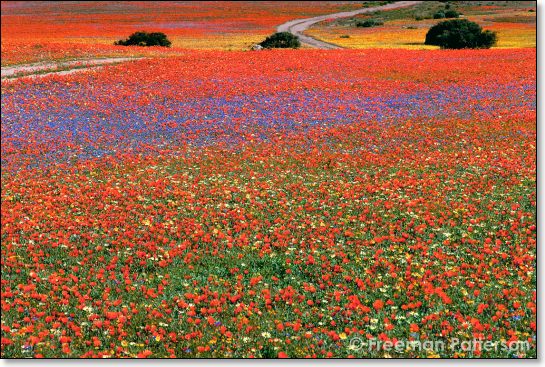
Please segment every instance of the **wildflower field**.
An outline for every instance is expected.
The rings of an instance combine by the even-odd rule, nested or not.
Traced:
[[[310,1],[298,2],[276,1],[158,2],[100,2],[94,1],[57,3],[53,2],[3,1],[1,5],[2,15],[1,28],[2,32],[1,59],[2,66],[57,60],[66,60],[82,58],[120,56],[141,56],[164,57],[180,55],[181,49],[247,50],[254,44],[261,41],[280,24],[290,20],[362,8],[362,3],[350,1]],[[425,46],[423,42],[427,29],[440,20],[432,19],[415,20],[415,17],[429,16],[432,12],[445,6],[442,2],[432,1],[412,7],[361,15],[356,19],[383,18],[387,21],[383,26],[374,28],[358,28],[353,26],[350,19],[320,22],[305,33],[344,47],[361,49],[374,48],[437,49],[437,46]],[[498,48],[536,47],[536,6],[534,1],[487,1],[481,2],[458,1],[452,2],[466,17],[499,34]],[[126,37],[131,33],[142,29],[167,33],[172,40],[174,48],[170,49],[131,47],[114,47],[113,42]],[[366,2],[375,5],[382,2]]]
[[[2,206],[2,294],[2,357],[536,357],[536,49],[488,50],[282,50],[255,52],[185,51],[179,56],[146,59],[63,76],[2,81]],[[386,341],[475,339],[509,342],[527,341],[531,348],[524,353],[498,350],[434,352],[408,349],[401,351],[355,350],[350,342],[354,337]]]
[[[536,25],[535,2],[448,2],[470,20],[498,33],[498,44],[491,49],[442,50],[423,44],[427,29],[440,21],[429,16],[447,2],[430,2],[316,23],[304,33],[346,49],[281,49],[248,51],[286,21],[382,5],[387,2],[26,2],[2,1],[1,162],[1,358],[537,358]],[[140,30],[167,33],[173,48],[116,46],[112,43]],[[462,348],[459,341],[493,342],[494,348]],[[356,21],[379,19],[378,27],[356,28]],[[427,342],[458,346],[441,350],[416,346]],[[402,349],[383,347],[403,341]]]
[[[301,3],[284,1],[255,1],[175,2],[169,1],[155,2],[101,1],[65,2],[61,4],[53,2],[3,1],[1,5],[2,13],[2,66],[33,62],[97,56],[161,56],[177,54],[177,50],[145,49],[137,47],[121,48],[112,46],[114,41],[124,38],[133,32],[143,30],[163,32],[168,34],[176,48],[239,50],[247,49],[253,44],[260,41],[273,31],[276,26],[289,20],[361,8],[361,3],[346,1],[306,1]]]

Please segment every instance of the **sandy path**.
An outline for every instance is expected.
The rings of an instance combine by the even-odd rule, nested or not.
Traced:
[[[319,40],[303,34],[304,31],[314,24],[322,21],[353,16],[359,14],[368,13],[381,10],[388,10],[411,6],[421,3],[423,1],[399,1],[397,2],[381,6],[366,8],[352,11],[336,13],[309,18],[290,21],[278,26],[277,29],[278,32],[289,32],[299,37],[301,43],[312,47],[324,49],[338,49],[343,48],[337,45]]]
[[[2,67],[1,70],[1,76],[2,80],[12,80],[24,77],[32,77],[30,78],[42,77],[55,74],[56,75],[65,75],[98,67],[102,65],[111,64],[141,59],[142,58],[130,57],[122,57],[118,58],[107,58],[85,59],[54,63],[55,62],[40,63]]]

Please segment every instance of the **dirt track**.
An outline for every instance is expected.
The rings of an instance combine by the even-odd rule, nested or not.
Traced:
[[[31,78],[41,77],[51,75],[65,75],[101,66],[101,65],[112,64],[141,59],[139,58],[118,57],[120,58],[107,58],[85,59],[54,63],[54,62],[19,65],[4,67],[1,68],[1,76],[2,80],[12,80],[22,78],[24,77]]]
[[[323,15],[315,17],[290,21],[283,24],[277,27],[277,32],[289,32],[299,37],[301,43],[312,47],[324,49],[339,49],[343,47],[337,45],[319,40],[302,33],[312,25],[319,22],[327,20],[349,17],[359,14],[368,13],[381,10],[388,10],[411,6],[421,3],[423,1],[400,1],[382,6],[380,6],[360,9],[352,11]]]

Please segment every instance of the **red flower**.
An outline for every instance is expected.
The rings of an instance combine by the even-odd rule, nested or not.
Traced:
[[[153,354],[150,350],[145,350],[137,354],[137,358],[146,358]]]
[[[289,356],[284,352],[279,352],[278,354],[278,358],[289,358]]]
[[[378,299],[373,302],[373,306],[377,311],[381,310],[384,306],[384,302],[382,300]]]

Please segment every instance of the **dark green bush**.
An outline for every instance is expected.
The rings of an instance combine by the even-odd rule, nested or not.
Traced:
[[[497,42],[497,36],[495,32],[487,31],[483,31],[481,27],[476,23],[463,19],[456,19],[441,22],[431,27],[426,35],[425,45],[435,45],[447,49],[480,48],[490,48]]]
[[[452,18],[458,18],[461,14],[455,10],[450,8],[450,6],[446,6],[444,10],[440,10],[433,14],[433,18],[435,19]]]
[[[262,42],[259,44],[264,48],[293,48],[295,49],[300,47],[300,42],[298,37],[288,32],[278,32],[268,37]]]
[[[142,46],[154,46],[171,47],[171,41],[169,41],[164,33],[158,32],[154,32],[150,33],[141,31],[131,34],[127,40],[121,40],[114,42],[114,45],[131,46],[131,45]]]
[[[359,27],[371,27],[380,26],[384,24],[381,20],[373,19],[366,19],[368,20],[358,21],[356,22],[356,26]]]
[[[445,18],[458,18],[460,15],[460,13],[453,9],[448,9],[450,10],[446,10],[444,14],[445,14]]]
[[[437,12],[433,14],[433,19],[443,19],[447,16],[445,16],[445,12],[442,10],[441,10],[437,11]]]

